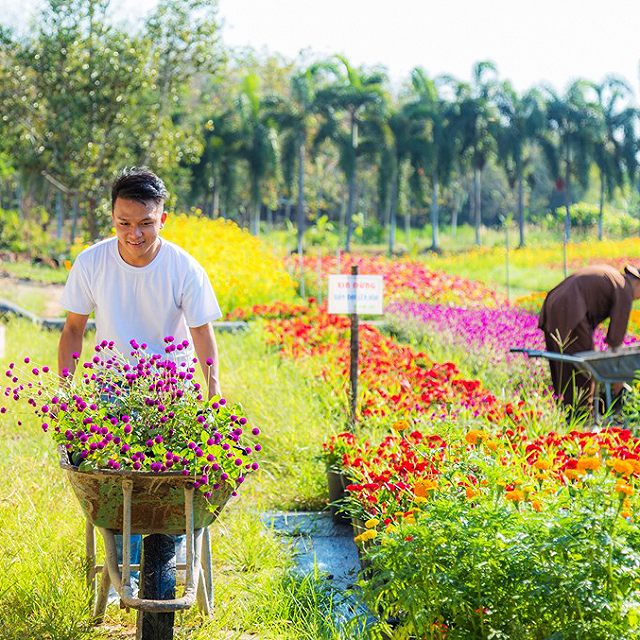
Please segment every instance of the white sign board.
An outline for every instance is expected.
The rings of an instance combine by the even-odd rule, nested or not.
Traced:
[[[383,277],[379,275],[329,275],[328,312],[332,314],[383,314]]]

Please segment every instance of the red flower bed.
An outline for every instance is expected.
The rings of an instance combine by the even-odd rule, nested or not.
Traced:
[[[480,381],[463,379],[454,363],[435,363],[424,353],[396,343],[372,326],[364,324],[360,327],[359,385],[362,390],[360,400],[362,417],[413,413],[417,414],[443,412],[449,414],[464,409],[497,423],[506,415],[517,421],[521,416],[521,410],[514,411],[513,404],[498,401],[495,396],[485,389]],[[313,305],[306,314],[278,321],[269,322],[266,326],[270,343],[280,345],[282,353],[293,358],[321,358],[321,371],[326,380],[335,384],[337,373],[339,387],[346,392],[349,368],[349,319],[345,316],[328,314],[324,305]]]

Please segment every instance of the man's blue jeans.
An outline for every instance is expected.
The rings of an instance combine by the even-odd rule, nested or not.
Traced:
[[[131,535],[131,564],[139,564],[141,559],[142,537],[141,535]],[[184,563],[186,558],[180,557],[180,553],[179,550],[185,539],[184,535],[173,536],[176,550],[176,563]],[[119,534],[115,534],[115,541],[118,563],[122,565],[123,549],[123,536]],[[136,580],[134,581],[139,582],[139,571],[132,571],[131,576]]]

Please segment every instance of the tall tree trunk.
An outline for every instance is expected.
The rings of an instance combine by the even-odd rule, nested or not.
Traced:
[[[343,234],[346,221],[347,204],[343,195],[341,199],[339,218],[338,235],[339,241]]]
[[[569,148],[567,144],[565,163],[565,220],[564,231],[566,243],[570,240],[571,219],[570,216],[571,194],[570,181],[570,163]]]
[[[212,218],[216,218],[219,216],[220,202],[220,190],[219,185],[220,181],[219,178],[218,171],[215,171],[214,176],[213,192],[212,213]]]
[[[408,252],[410,244],[411,215],[411,205],[410,200],[407,203],[406,209],[404,212],[405,234],[406,239],[405,239],[407,251]]]
[[[58,191],[56,195],[56,239],[60,240],[62,237],[62,230],[64,221],[63,200],[63,195],[61,191]]]
[[[431,249],[435,252],[439,252],[438,239],[439,210],[438,208],[438,179],[434,172],[432,176],[431,208],[432,241]]]
[[[251,212],[250,229],[250,233],[255,236],[259,236],[259,228],[261,208],[261,201],[259,197],[256,198],[254,194],[254,198],[252,199]]]
[[[479,247],[481,244],[481,237],[480,233],[481,221],[481,169],[475,166],[474,171],[474,216],[475,238],[475,244]]]
[[[97,204],[97,199],[93,197],[89,197],[87,204],[87,222],[90,239],[94,240],[98,239],[98,233],[99,235],[96,212]]]
[[[451,222],[451,233],[454,238],[457,235],[458,217],[459,210],[462,203],[460,192],[456,192],[453,198],[453,206]]]
[[[298,254],[301,256],[303,252],[303,241],[305,226],[305,189],[304,182],[305,160],[305,135],[302,129],[298,134],[298,193],[297,216],[297,244]]]
[[[78,204],[77,198],[74,197],[72,211],[72,217],[71,240],[71,244],[74,244],[77,233]]]
[[[600,198],[599,205],[598,228],[598,240],[601,241],[603,240],[603,215],[604,207],[605,187],[602,170],[600,173]]]
[[[354,114],[351,119],[351,142],[352,164],[352,171],[349,182],[349,193],[347,214],[347,218],[346,222],[347,226],[346,232],[345,250],[346,254],[350,252],[350,244],[354,228],[353,215],[354,213],[356,189],[357,158],[358,138],[358,125]]]
[[[519,170],[518,177],[518,215],[519,237],[519,247],[522,248],[525,246],[525,233],[524,210],[524,188],[522,172],[523,171]]]
[[[399,180],[399,165],[394,172],[391,189],[390,201],[389,222],[388,249],[388,254],[391,258],[393,254],[395,243],[397,207]]]

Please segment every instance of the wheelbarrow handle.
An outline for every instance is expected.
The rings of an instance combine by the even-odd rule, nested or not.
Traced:
[[[510,352],[517,353],[524,353],[530,358],[545,358],[549,360],[553,360],[563,362],[579,364],[584,364],[585,361],[580,357],[573,355],[554,352],[531,349],[514,347],[515,348],[510,348]]]

